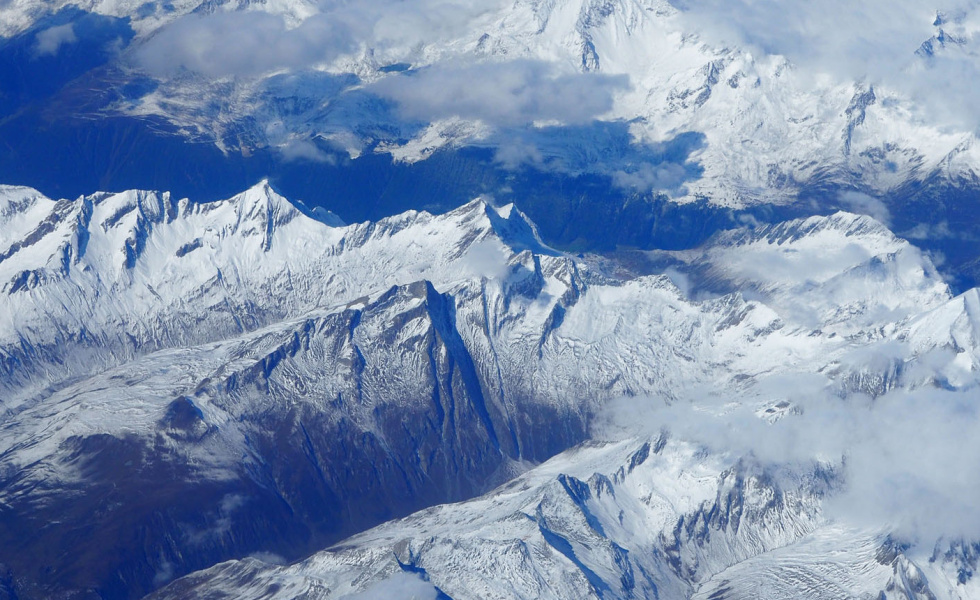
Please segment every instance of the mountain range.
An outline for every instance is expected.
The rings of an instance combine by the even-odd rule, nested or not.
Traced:
[[[0,0],[0,598],[603,598],[952,600],[978,597],[980,416],[974,397],[980,381],[980,214],[974,90],[978,22],[972,2],[940,7],[823,2],[800,5],[714,0],[380,0],[371,4],[329,0]]]
[[[417,211],[370,223],[343,225],[336,217],[289,203],[264,182],[228,200],[199,204],[157,192],[104,193],[56,203],[30,188],[3,188],[3,311],[4,426],[0,454],[7,591],[21,598],[90,591],[111,596],[137,596],[192,570],[251,554],[243,566],[217,566],[217,579],[250,582],[260,560],[294,561],[364,529],[417,510],[482,494],[574,445],[611,436],[607,446],[591,441],[474,502],[481,521],[422,535],[442,510],[467,524],[472,504],[451,505],[381,529],[342,544],[357,556],[397,556],[409,573],[416,564],[375,544],[401,534],[410,542],[442,535],[450,546],[418,565],[450,597],[470,588],[453,568],[459,539],[499,531],[480,503],[498,503],[520,533],[532,526],[558,554],[513,576],[540,584],[495,594],[567,596],[582,576],[595,594],[622,598],[668,588],[689,595],[718,573],[801,542],[824,527],[819,500],[845,484],[840,457],[815,456],[787,491],[765,471],[720,455],[712,472],[692,441],[654,436],[617,423],[624,405],[655,431],[671,422],[657,411],[676,404],[723,415],[733,404],[787,420],[817,398],[887,398],[897,390],[942,387],[964,395],[976,384],[976,291],[954,297],[926,255],[869,217],[844,213],[722,233],[697,250],[610,257],[561,253],[543,243],[534,226],[518,209],[479,199],[439,217]],[[583,548],[619,548],[645,558],[638,564],[568,549],[528,506],[554,494],[556,484],[568,489],[556,518],[575,507],[602,537],[621,508],[589,517],[603,496],[679,493],[690,500],[630,504],[630,514],[646,525],[618,524],[628,532],[659,522],[636,548],[615,537]],[[664,541],[701,519],[755,540],[687,550],[703,557],[681,569]],[[329,551],[326,556],[361,574],[351,583],[309,583],[327,577],[354,577],[330,569],[284,587],[311,585],[329,596],[374,585],[393,572],[389,558],[372,567]],[[771,505],[726,507],[746,515],[734,531],[712,502],[747,502],[743,485],[762,486],[767,498],[793,496],[791,527]],[[700,469],[698,495],[676,484]],[[874,539],[855,538],[865,560]],[[166,590],[187,598],[181,579]],[[594,561],[619,563],[615,576]],[[631,462],[648,466],[627,478]]]

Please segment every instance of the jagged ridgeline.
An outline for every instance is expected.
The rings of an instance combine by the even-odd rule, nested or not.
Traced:
[[[50,196],[74,198],[93,190],[166,189],[201,202],[226,198],[266,176],[284,193],[330,210],[349,221],[376,220],[412,209],[443,213],[484,194],[521,205],[551,245],[570,251],[609,250],[623,245],[652,249],[694,248],[715,232],[749,220],[766,223],[847,209],[871,214],[945,259],[947,278],[961,291],[978,281],[973,239],[980,233],[980,221],[972,205],[978,189],[973,133],[940,123],[940,110],[920,120],[916,103],[900,91],[863,80],[816,80],[788,59],[716,43],[697,28],[681,3],[660,0],[479,3],[422,40],[372,38],[344,49],[324,48],[321,62],[263,63],[274,47],[253,57],[266,68],[239,72],[220,61],[257,53],[250,45],[229,53],[220,36],[204,36],[210,22],[218,32],[260,21],[280,28],[296,25],[323,7],[305,0],[262,5],[250,2],[39,2],[16,0],[0,8],[0,181],[33,186]],[[520,92],[562,80],[578,93],[552,93],[529,104],[576,116],[568,121],[535,112],[504,115],[435,101],[446,110],[420,113],[398,90],[413,89],[426,97],[441,88],[446,68],[463,80],[487,86],[485,104],[521,107]],[[924,19],[922,46],[909,46],[907,59],[916,73],[969,49],[962,17]],[[171,44],[190,28],[215,44],[199,63]],[[602,100],[591,113],[572,112],[586,92]],[[174,63],[163,69],[151,58],[172,55]],[[436,23],[442,12],[428,11]]]
[[[904,549],[885,537],[826,523],[820,517],[821,500],[840,483],[836,472],[815,470],[793,479],[747,464],[701,453],[694,447],[661,436],[647,441],[590,445],[568,452],[482,498],[460,504],[436,507],[381,526],[291,566],[272,565],[253,558],[225,563],[177,581],[149,597],[157,600],[218,595],[271,598],[333,598],[363,591],[367,596],[411,590],[420,597],[483,598],[691,598],[695,599],[803,597],[821,600],[842,597],[928,598],[930,593],[924,572],[904,555]],[[945,562],[955,569],[958,560],[948,556]],[[664,484],[683,480],[683,486]],[[651,480],[662,483],[651,490]]]
[[[976,461],[980,428],[974,398],[980,379],[979,156],[973,106],[977,9],[967,3],[945,15],[897,0],[880,21],[869,7],[796,2],[768,15],[765,2],[652,0],[373,0],[369,3],[310,0],[0,0],[0,302],[0,598],[365,598],[671,598],[725,600],[784,597],[960,600],[980,597]],[[836,64],[881,42],[886,44],[866,78]],[[830,38],[810,37],[825,14],[835,16]]]
[[[479,199],[440,217],[416,211],[372,223],[342,225],[333,214],[307,215],[263,183],[226,201],[196,203],[153,192],[100,193],[73,201],[51,201],[30,188],[2,187],[2,300],[7,318],[0,333],[5,423],[0,462],[6,590],[26,599],[89,589],[108,597],[133,597],[150,591],[185,573],[246,555],[296,560],[366,528],[435,504],[469,498],[586,439],[598,411],[611,400],[628,396],[659,404],[690,398],[699,388],[734,394],[774,374],[826,373],[836,393],[881,395],[914,373],[919,386],[943,375],[946,385],[965,386],[947,373],[911,368],[916,356],[945,345],[970,321],[971,295],[954,299],[925,255],[868,217],[842,213],[722,236],[698,250],[633,257],[634,269],[596,256],[577,258],[553,250],[541,242],[534,225],[513,206],[497,207]],[[855,348],[900,341],[911,349],[891,362],[855,361]],[[753,300],[721,288],[752,289]],[[882,329],[883,306],[894,324]],[[644,273],[666,268],[673,277]]]

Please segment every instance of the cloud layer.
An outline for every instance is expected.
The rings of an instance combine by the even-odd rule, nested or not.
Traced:
[[[975,127],[980,122],[973,107],[980,78],[980,6],[973,0],[948,0],[939,6],[914,0],[873,0],[861,2],[826,0],[819,2],[782,2],[778,0],[671,0],[681,13],[687,29],[698,32],[715,44],[740,46],[760,55],[783,55],[810,74],[828,73],[846,79],[866,80],[889,87],[915,99],[928,120]]]
[[[365,79],[382,78],[359,91],[375,96],[397,110],[379,116],[353,111],[347,133],[367,128],[366,119],[376,118],[373,134],[360,136],[366,148],[377,142],[393,148],[416,136],[405,133],[443,119],[477,121],[489,128],[499,163],[509,168],[528,165],[564,168],[550,160],[548,135],[538,135],[539,125],[585,126],[612,113],[616,99],[631,89],[628,77],[576,72],[577,64],[559,56],[546,61],[522,59],[487,62],[471,53],[480,31],[494,31],[495,22],[480,25],[482,19],[509,4],[503,0],[381,0],[372,3],[326,0],[316,5],[316,15],[273,14],[260,10],[218,11],[210,15],[190,14],[154,33],[134,54],[139,65],[155,76],[168,77],[188,70],[213,79],[262,77],[280,71],[295,73],[330,63],[349,53],[370,57],[355,69]],[[947,2],[945,17],[938,19],[935,8],[910,0],[853,3],[837,0],[815,3],[787,3],[776,0],[671,0],[680,10],[683,27],[720,47],[735,44],[757,53],[784,55],[800,66],[798,73],[828,73],[887,87],[913,98],[924,122],[973,127],[980,125],[972,100],[980,93],[980,54],[980,10],[965,0]],[[630,161],[601,167],[617,187],[644,191],[679,190],[696,174],[686,162],[630,156]],[[320,131],[286,132],[290,134],[338,134],[323,121],[339,114],[341,103],[313,94],[303,101],[323,108],[321,113],[304,115],[303,123],[318,122]],[[875,199],[853,195],[842,199],[846,206],[887,221],[889,215]],[[328,160],[310,143],[300,142],[283,148],[284,157],[300,160]],[[380,74],[375,68],[402,62],[407,72]],[[658,138],[683,132],[674,124]],[[478,135],[461,135],[457,142],[472,143]],[[648,153],[649,148],[639,147],[628,155]],[[891,96],[879,94],[882,107]],[[344,69],[345,59],[331,67]],[[269,135],[271,145],[283,140]]]
[[[325,0],[318,5],[319,12],[302,17],[270,13],[260,10],[218,11],[211,14],[189,14],[164,27],[145,42],[136,55],[138,64],[156,75],[169,75],[184,69],[212,77],[249,77],[284,69],[301,69],[328,62],[340,55],[363,47],[382,52],[390,48],[398,48],[405,52],[422,43],[430,44],[442,39],[452,39],[481,14],[500,5],[500,0],[481,0],[474,2],[447,0],[383,0],[367,3],[338,0]]]
[[[612,109],[614,93],[629,88],[628,77],[585,73],[561,73],[550,64],[538,61],[517,60],[508,62],[445,66],[427,69],[418,73],[385,78],[370,88],[374,93],[397,103],[406,118],[430,121],[450,117],[480,120],[494,125],[513,126],[544,120],[554,120],[566,124],[580,124],[590,121]]]
[[[280,69],[304,68],[322,62],[326,62],[352,47],[355,42],[351,29],[339,19],[324,14],[311,17],[291,29],[282,16],[257,11],[216,13],[212,15],[189,15],[164,28],[136,52],[138,63],[153,75],[168,76],[184,69],[215,78],[228,77],[254,76]]]
[[[935,6],[913,0],[874,0],[862,2],[839,0],[788,3],[777,0],[675,0],[674,4],[684,12],[689,28],[721,41],[754,48],[763,53],[784,55],[797,62],[859,77],[871,71],[889,71],[906,64],[920,45],[934,34]],[[970,2],[957,2],[965,7]]]
[[[817,462],[843,468],[844,488],[824,501],[825,515],[861,527],[889,531],[930,548],[938,539],[980,539],[980,480],[975,467],[980,454],[980,408],[973,393],[932,388],[895,391],[875,399],[856,394],[844,399],[828,391],[825,380],[816,374],[774,378],[763,385],[770,397],[785,399],[784,416],[772,422],[762,417],[758,404],[680,403],[668,407],[658,400],[625,399],[615,404],[608,414],[613,424],[631,433],[667,429],[678,439],[695,442],[714,452],[754,457],[763,464],[799,468]]]

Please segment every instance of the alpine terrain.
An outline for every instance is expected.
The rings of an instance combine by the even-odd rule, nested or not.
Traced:
[[[973,83],[980,75],[980,13],[972,1],[925,7],[910,0],[868,3],[683,0],[235,0],[0,0],[0,599],[368,598],[965,600],[980,597],[980,287],[980,146]]]

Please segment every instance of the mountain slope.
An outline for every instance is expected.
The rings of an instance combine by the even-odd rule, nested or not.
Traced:
[[[840,473],[817,464],[793,474],[718,455],[706,455],[694,447],[662,436],[654,439],[588,445],[566,452],[483,497],[466,503],[436,507],[379,527],[293,565],[277,567],[253,558],[221,564],[173,583],[150,598],[336,598],[369,596],[384,584],[429,587],[428,597],[533,598],[970,598],[975,592],[975,581],[954,581],[920,557],[931,578],[884,533],[831,522],[822,514],[821,502],[841,485]]]
[[[566,249],[604,251],[624,244],[649,249],[692,248],[717,231],[751,218],[768,223],[843,210],[870,214],[945,260],[946,278],[962,292],[980,279],[972,242],[980,231],[971,207],[979,185],[975,134],[932,90],[972,78],[948,76],[951,69],[975,67],[970,9],[937,19],[928,11],[908,16],[921,21],[922,38],[906,48],[888,45],[890,38],[866,40],[900,52],[888,59],[900,75],[857,77],[762,50],[748,41],[721,42],[709,16],[699,22],[697,4],[651,0],[443,3],[416,0],[367,6],[287,0],[272,2],[38,2],[19,0],[0,6],[0,89],[0,133],[8,143],[1,150],[0,179],[42,187],[48,194],[75,196],[93,189],[166,188],[201,199],[219,199],[261,177],[349,220],[377,220],[412,208],[446,212],[485,192],[515,202],[542,225],[547,242]],[[595,213],[617,226],[598,232],[588,219]]]
[[[697,23],[686,4],[657,0],[487,2],[443,11],[425,4],[373,9],[293,0],[281,2],[61,2],[44,4],[18,0],[0,8],[6,39],[31,48],[88,14],[124,22],[131,31],[103,70],[93,69],[85,86],[72,79],[52,103],[65,112],[101,120],[124,115],[172,125],[170,132],[246,158],[276,148],[284,161],[301,160],[313,167],[372,153],[386,153],[400,161],[422,161],[443,148],[493,148],[501,163],[569,174],[600,174],[616,185],[644,194],[666,192],[680,202],[702,198],[721,206],[791,203],[799,199],[845,209],[851,201],[838,193],[859,190],[885,203],[907,228],[903,215],[937,188],[976,189],[976,137],[891,81],[830,76],[781,56],[715,41],[709,23]],[[906,75],[913,78],[955,60],[972,60],[968,23],[959,17],[923,24],[925,46],[940,48],[927,54],[908,48]],[[589,115],[578,115],[558,93],[547,106],[535,109],[537,93],[565,77],[588,98],[604,98]],[[432,89],[452,84],[447,73],[487,86],[486,97],[469,97],[464,87],[457,90],[466,102],[431,98]],[[236,28],[246,33],[238,54],[225,51]],[[53,52],[87,40],[82,26]],[[13,70],[28,70],[40,63],[32,54]],[[396,20],[414,17],[413,10],[427,15],[400,28]],[[196,35],[208,52],[198,52],[186,41]],[[265,67],[244,68],[239,56]],[[281,48],[281,41],[291,36],[297,44]]]
[[[868,218],[843,214],[717,238],[688,269],[689,252],[674,255],[672,277],[760,291],[752,301],[737,292],[694,299],[663,275],[639,275],[599,257],[574,258],[548,249],[520,211],[478,200],[443,216],[409,213],[374,223],[336,227],[308,216],[263,184],[226,201],[200,205],[159,193],[100,194],[56,203],[27,188],[4,188],[3,323],[0,334],[5,400],[0,466],[5,568],[19,597],[40,597],[90,588],[110,597],[131,596],[222,560],[265,551],[292,561],[371,526],[433,504],[469,498],[587,438],[604,406],[621,397],[710,406],[734,397],[764,414],[781,412],[798,400],[777,382],[800,380],[799,393],[880,394],[896,386],[926,386],[960,363],[936,366],[935,351],[951,343],[943,334],[912,343],[921,311],[955,311],[957,305],[925,256]],[[749,249],[788,261],[842,247],[851,261],[819,262],[821,269],[751,271],[730,260]],[[847,292],[852,319],[827,311],[803,319],[791,300],[802,292],[807,303]],[[86,551],[52,553],[87,538]],[[975,376],[964,371],[957,382],[968,386]]]

